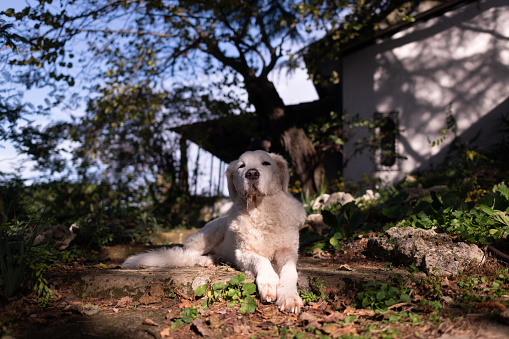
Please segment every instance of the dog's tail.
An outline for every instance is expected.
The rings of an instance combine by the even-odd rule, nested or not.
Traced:
[[[162,248],[157,250],[147,251],[147,252],[131,256],[126,259],[122,266],[123,268],[136,269],[142,266],[172,267],[197,265],[206,266],[213,264],[212,259],[207,256],[203,256],[200,252],[178,247],[172,248]]]

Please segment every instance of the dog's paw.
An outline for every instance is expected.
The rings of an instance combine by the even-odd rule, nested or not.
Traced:
[[[295,313],[300,313],[302,306],[303,308],[303,303],[297,292],[291,293],[285,293],[280,290],[279,291],[278,297],[276,302],[276,306],[278,306],[281,311],[285,311]]]
[[[199,260],[198,265],[200,266],[207,267],[211,267],[215,266],[215,263],[214,258],[213,258],[209,256],[202,256]]]
[[[275,301],[277,297],[277,287],[279,279],[278,275],[274,271],[273,275],[266,274],[257,276],[256,282],[260,296],[263,301],[270,302]]]

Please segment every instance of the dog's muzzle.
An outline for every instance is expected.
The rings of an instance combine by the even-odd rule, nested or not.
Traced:
[[[245,188],[246,200],[249,202],[253,202],[255,201],[257,196],[259,196],[264,195],[260,192],[259,187],[260,172],[256,169],[250,169],[244,174],[245,180]]]
[[[246,179],[251,180],[257,180],[259,179],[260,175],[259,171],[255,169],[250,169],[246,172],[245,177]]]

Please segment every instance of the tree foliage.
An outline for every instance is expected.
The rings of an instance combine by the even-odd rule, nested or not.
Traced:
[[[269,78],[269,74],[280,64],[298,66],[298,51],[315,39],[327,33],[334,41],[350,39],[364,31],[376,29],[379,22],[403,2],[399,0],[343,1],[312,0],[302,1],[253,0],[249,1],[233,0],[210,1],[198,0],[55,0],[33,0],[22,10],[9,9],[1,13],[15,22],[15,27],[25,38],[18,49],[23,52],[10,55],[8,63],[45,74],[44,83],[64,83],[72,87],[79,81],[87,90],[104,96],[105,101],[95,100],[87,106],[89,110],[83,124],[74,130],[86,133],[75,137],[85,143],[81,153],[87,163],[91,154],[114,155],[101,151],[98,143],[85,151],[92,141],[105,143],[104,131],[114,132],[114,138],[126,137],[124,144],[133,142],[117,128],[134,121],[147,123],[145,133],[152,133],[160,127],[154,118],[169,102],[163,98],[164,88],[178,77],[200,81],[222,78],[227,85],[238,85],[246,92],[249,103],[254,107],[264,132],[271,135],[275,151],[283,152],[289,157],[305,188],[312,190],[314,181],[319,184],[320,165],[313,145],[303,130],[289,118],[283,101]],[[118,143],[117,155],[124,154],[125,147]],[[156,125],[147,128],[150,120]],[[135,143],[134,148],[146,149]],[[102,117],[108,117],[107,127]],[[123,103],[116,108],[114,103]],[[150,96],[149,104],[145,99]]]

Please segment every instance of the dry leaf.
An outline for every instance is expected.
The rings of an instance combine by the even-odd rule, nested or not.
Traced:
[[[145,325],[156,326],[160,326],[152,320],[148,318],[144,318],[146,319],[141,323]]]
[[[373,316],[375,315],[375,311],[374,310],[362,309],[357,309],[350,306],[347,306],[343,313],[346,315],[350,315],[367,316]]]
[[[347,316],[343,313],[335,312],[323,318],[323,322],[328,323],[334,323],[345,319],[346,317]]]
[[[128,306],[132,305],[133,299],[131,297],[127,296],[125,296],[118,300],[116,304],[117,307],[130,307]]]
[[[199,333],[203,336],[210,336],[210,331],[200,318],[195,318],[192,322],[192,323],[196,328]]]
[[[160,335],[163,339],[165,337],[169,337],[170,335],[170,327],[168,327],[164,328],[160,333]]]
[[[308,312],[303,312],[298,316],[298,320],[303,321],[312,322],[317,320],[317,317]]]
[[[161,301],[165,294],[164,291],[163,286],[160,284],[152,284],[139,299],[139,302],[143,304],[149,304],[161,302]]]
[[[353,271],[353,269],[348,266],[350,265],[342,264],[344,265],[340,265],[338,268],[338,270],[343,271]]]
[[[357,309],[350,306],[347,306],[343,312],[345,314],[354,314],[357,310]]]
[[[322,327],[321,330],[322,331],[330,335],[331,337],[336,338],[340,337],[344,335],[357,334],[357,331],[352,325],[344,327],[342,325],[336,324],[329,324]]]
[[[249,326],[243,325],[234,325],[234,332],[237,334],[249,335],[250,334],[250,330]]]
[[[178,306],[180,308],[188,308],[192,306],[191,302],[187,300],[185,300],[181,302]]]

